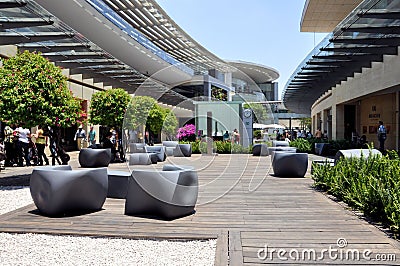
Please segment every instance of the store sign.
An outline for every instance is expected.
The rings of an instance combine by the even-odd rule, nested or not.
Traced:
[[[369,118],[372,119],[376,118],[380,118],[380,114],[369,114]]]

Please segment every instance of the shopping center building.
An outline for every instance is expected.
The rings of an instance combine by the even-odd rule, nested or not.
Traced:
[[[181,124],[193,118],[195,109],[194,101],[212,101],[213,90],[222,90],[226,101],[268,101],[272,94],[276,98],[277,86],[275,81],[279,76],[278,71],[269,67],[242,61],[228,61],[221,59],[199,44],[179,27],[154,0],[76,0],[72,1],[58,0],[0,0],[0,57],[8,58],[23,50],[38,51],[56,65],[61,67],[68,78],[68,85],[75,97],[83,100],[82,109],[89,111],[91,95],[97,91],[113,88],[123,88],[131,94],[151,96],[161,104],[174,110]],[[73,143],[73,136],[76,126],[65,130],[66,144]]]
[[[385,148],[399,150],[399,137],[400,77],[399,73],[400,65],[399,47],[400,41],[400,0],[367,0],[363,1],[330,0],[326,1],[312,0],[306,0],[301,22],[301,31],[310,32],[330,32],[300,64],[286,84],[282,97],[286,107],[293,112],[311,114],[313,131],[319,128],[327,132],[330,139],[351,139],[356,133],[360,136],[365,135],[368,142],[374,142],[374,147],[379,147],[377,137],[378,122],[383,120],[388,132],[388,138],[385,144]]]

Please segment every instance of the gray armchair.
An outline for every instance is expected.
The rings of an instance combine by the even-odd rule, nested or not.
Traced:
[[[84,148],[80,150],[78,159],[81,166],[82,167],[88,168],[103,167],[107,167],[111,161],[112,156],[111,155],[111,149],[98,149]]]
[[[61,166],[53,167],[35,167],[32,172],[30,179],[30,190],[33,201],[41,213],[50,216],[57,216],[75,212],[87,212],[101,210],[107,196],[108,184],[107,168],[102,168],[79,170],[71,170],[71,166]]]
[[[162,162],[166,160],[166,150],[164,146],[145,146],[145,149],[146,153],[156,153],[158,158],[158,162]]]
[[[178,141],[163,141],[162,144],[165,148],[166,150],[166,155],[169,156],[173,156],[173,152],[176,147],[179,143]]]
[[[191,144],[178,144],[174,150],[173,151],[173,156],[176,157],[191,157],[192,153],[192,149]]]
[[[268,151],[268,147],[267,144],[255,144],[252,148],[252,155],[255,156],[267,156],[269,155]]]
[[[308,153],[293,153],[281,152],[277,151],[274,155],[272,163],[273,170],[275,176],[282,177],[304,177],[308,167]]]
[[[169,220],[188,215],[193,213],[198,195],[198,179],[197,172],[190,167],[175,166],[171,165],[166,165],[162,171],[146,170],[132,170],[132,176],[129,181],[125,207],[125,214],[130,215],[147,215],[154,216]]]

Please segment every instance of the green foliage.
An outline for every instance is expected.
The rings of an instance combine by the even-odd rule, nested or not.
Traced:
[[[298,119],[300,120],[300,127],[302,128],[311,129],[311,125],[312,121],[311,117],[306,117],[308,118],[302,118]]]
[[[168,139],[173,139],[178,127],[178,121],[174,113],[168,109],[166,109],[168,108],[164,109],[165,115],[164,124],[163,122],[162,130],[167,136]]]
[[[151,110],[153,109],[153,106],[157,104],[156,100],[148,96],[135,96],[131,101],[128,107],[125,117],[125,121],[124,128],[137,128],[140,126],[145,126],[149,115]]]
[[[66,77],[62,74],[61,69],[57,67],[39,54],[26,51],[3,61],[3,66],[0,70],[0,120],[15,123],[24,122],[27,127],[32,127],[41,124],[45,125],[66,127],[75,124],[79,118],[86,116],[81,109],[81,101],[73,97],[72,92],[67,88]]]
[[[152,109],[150,110],[146,125],[146,127],[150,129],[152,132],[156,133],[160,132],[163,126],[164,119],[165,117],[165,113],[164,109],[157,104],[154,104]]]
[[[250,148],[246,148],[239,144],[232,143],[228,141],[214,141],[213,144],[213,152],[216,152],[220,154],[246,154],[251,153],[251,146]],[[207,144],[205,141],[195,140],[197,141],[189,142],[179,142],[182,143],[190,143],[192,146],[192,153],[197,154],[203,153],[207,153]]]
[[[391,228],[395,234],[400,234],[400,180],[399,176],[400,170],[400,159],[394,151],[385,156],[370,156],[366,159],[362,157],[360,158],[348,158],[340,159],[335,166],[325,165],[314,165],[313,170],[313,177],[316,187],[328,192],[347,203],[354,208],[363,211],[365,215],[383,223]]]
[[[299,140],[302,138],[296,138],[298,139],[292,141],[290,145],[291,146],[296,147],[300,150],[304,150],[304,152],[313,153],[315,153],[315,143],[326,143],[330,144],[325,148],[324,149],[324,155],[334,155],[338,152],[336,151],[355,148],[362,148],[360,147],[359,147],[353,143],[347,140],[329,140],[314,138],[310,138]],[[310,151],[306,151],[308,150],[308,145],[302,140],[306,140],[310,145]],[[300,140],[300,143],[296,142]]]
[[[213,86],[212,86],[211,90],[211,94],[212,100],[225,101],[227,101],[227,91],[221,88],[220,88]]]
[[[298,152],[306,153],[310,153],[312,149],[311,143],[306,139],[301,138],[297,138],[297,139],[291,141],[290,144],[291,147],[296,147]]]
[[[258,138],[258,139],[262,138],[262,130],[254,130],[253,133],[254,138]]]
[[[126,110],[131,99],[131,96],[123,89],[112,89],[108,90],[95,92],[92,96],[91,102],[90,119],[90,123],[113,127],[122,128],[123,121]]]
[[[267,111],[267,107],[265,105],[258,103],[246,103],[242,106],[246,109],[252,109],[254,117],[254,122],[259,123],[268,123],[269,118],[270,118]]]

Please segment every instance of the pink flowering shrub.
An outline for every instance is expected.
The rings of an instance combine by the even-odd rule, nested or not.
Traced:
[[[191,124],[188,124],[183,127],[179,128],[177,132],[177,137],[179,141],[194,141],[196,136],[196,134],[195,136],[196,130],[195,125]]]

